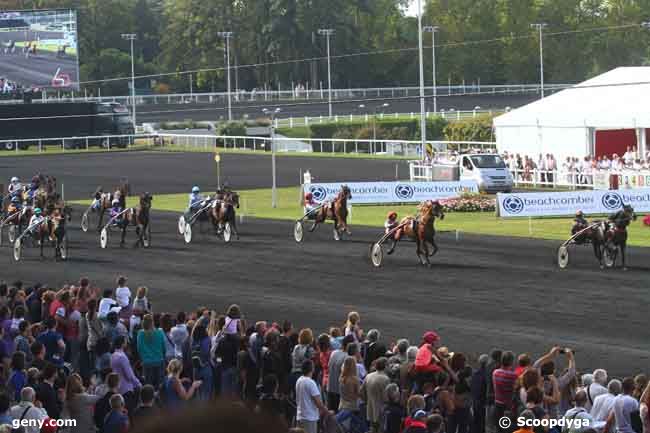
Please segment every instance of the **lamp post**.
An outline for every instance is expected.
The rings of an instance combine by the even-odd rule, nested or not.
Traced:
[[[224,32],[217,32],[218,36],[225,38],[226,42],[227,71],[227,88],[228,110],[228,122],[232,121],[231,93],[231,86],[230,63],[230,40],[233,36],[233,32],[229,31]]]
[[[437,88],[436,65],[436,58],[435,39],[435,35],[439,28],[438,26],[425,26],[423,30],[432,34],[432,71],[433,81],[432,79],[433,87],[433,109],[434,113],[437,113]]]
[[[536,24],[531,24],[531,28],[537,29],[539,33],[539,38],[540,60],[540,90],[541,98],[544,98],[544,69],[543,46],[543,29],[547,27],[548,25],[544,23],[534,23]]]
[[[266,109],[262,109],[263,113],[269,116],[271,120],[271,143],[272,165],[272,208],[277,208],[277,200],[276,167],[276,160],[275,137],[275,116],[281,112],[281,108],[277,108],[273,111]]]
[[[421,139],[421,147],[422,159],[424,160],[426,152],[426,126],[425,109],[426,111],[425,103],[424,80],[423,51],[422,18],[423,10],[422,12],[421,0],[418,0],[418,32],[419,54],[419,68],[420,90],[420,117]]]
[[[335,29],[319,29],[317,34],[326,36],[327,46],[327,53],[328,75],[328,111],[330,119],[333,115],[332,110],[332,94],[331,71],[331,66],[330,43],[330,37],[335,33]]]
[[[137,38],[137,34],[131,33],[127,34],[121,34],[122,39],[130,41],[131,57],[131,88],[132,110],[132,120],[134,131],[135,133],[136,125],[136,112],[135,89],[135,81],[134,58],[134,42]]]

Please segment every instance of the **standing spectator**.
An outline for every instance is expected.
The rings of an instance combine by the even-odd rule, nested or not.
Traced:
[[[267,325],[265,321],[260,321],[255,324],[255,331],[250,335],[249,339],[248,356],[247,360],[248,364],[246,382],[245,398],[249,400],[257,400],[257,385],[260,379],[261,357],[262,348],[264,345],[264,336],[267,330]]]
[[[153,418],[160,415],[160,410],[154,405],[155,394],[155,390],[153,386],[149,385],[145,385],[142,389],[140,395],[141,402],[133,414],[133,424],[136,426],[140,426]]]
[[[220,359],[221,373],[221,395],[225,397],[238,395],[237,358],[241,339],[240,335],[241,331],[240,321],[241,313],[239,306],[234,304],[229,307],[227,312],[224,326],[220,337],[215,343],[215,356]]]
[[[142,361],[145,383],[152,385],[157,389],[160,385],[163,374],[164,363],[166,354],[165,337],[162,330],[154,328],[153,316],[150,314],[146,314],[143,320],[143,328],[137,333],[137,349]]]
[[[112,297],[112,289],[105,289],[103,293],[103,297],[101,299],[99,303],[99,308],[98,317],[101,319],[105,319],[110,311],[118,306],[116,301]]]
[[[133,310],[137,312],[146,313],[151,313],[151,305],[147,297],[148,292],[148,288],[144,286],[139,286],[136,292],[136,296],[133,302]]]
[[[486,424],[487,390],[487,385],[489,381],[487,370],[489,361],[489,357],[486,353],[479,356],[479,368],[473,372],[471,382],[471,389],[473,408],[473,415],[471,433],[484,433]]]
[[[626,377],[622,382],[622,393],[615,398],[613,408],[607,420],[606,425],[603,431],[608,431],[611,425],[614,424],[616,428],[616,433],[635,433],[635,432],[632,426],[632,413],[639,410],[639,402],[632,397],[632,394],[634,390],[634,380],[630,377]]]
[[[298,339],[298,344],[294,347],[292,355],[292,365],[290,382],[290,386],[294,387],[296,382],[302,375],[302,366],[305,360],[312,360],[314,357],[315,351],[312,345],[313,343],[313,334],[311,329],[307,328],[300,331]]]
[[[199,392],[199,398],[204,401],[210,399],[212,396],[214,380],[210,362],[211,340],[207,333],[206,325],[207,319],[202,318],[196,324],[192,332],[192,352],[194,372],[194,378],[202,382]],[[254,382],[252,391],[253,395],[255,394],[257,382]]]
[[[608,392],[604,394],[602,394],[595,398],[590,414],[596,422],[606,422],[612,410],[616,396],[622,392],[622,383],[617,379],[613,379],[608,384],[607,388]],[[611,428],[609,432],[613,433],[614,432]]]
[[[165,361],[164,366],[166,366],[170,360],[175,357],[175,345],[171,338],[171,331],[174,325],[172,316],[168,313],[164,313],[160,318],[160,329],[163,333],[164,337],[165,349]]]
[[[314,366],[312,359],[305,359],[302,366],[302,375],[296,382],[296,388],[295,392],[296,396],[297,413],[296,418],[298,425],[307,433],[317,433],[319,417],[328,414],[327,408],[323,404],[321,400],[320,391],[312,377]]]
[[[379,433],[379,429],[382,411],[385,403],[385,390],[390,382],[385,370],[387,365],[387,360],[384,356],[375,361],[375,371],[369,374],[365,379],[361,388],[362,399],[366,402],[367,419],[370,424],[372,433]]]
[[[587,401],[586,392],[582,390],[576,393],[574,408],[568,410],[564,415],[565,420],[582,420],[586,420],[588,427],[576,426],[575,422],[573,423],[571,428],[568,428],[568,423],[566,423],[562,430],[562,433],[581,433],[585,431],[593,425],[594,419],[584,407]]]
[[[330,410],[337,411],[339,406],[340,398],[340,386],[339,379],[344,361],[347,356],[347,346],[354,342],[354,337],[351,335],[344,337],[341,348],[333,351],[331,355],[328,363],[329,379],[327,391],[328,407]]]
[[[62,335],[56,330],[57,326],[56,320],[52,317],[49,317],[43,322],[47,330],[38,336],[38,340],[45,346],[46,354],[46,360],[58,367],[62,367],[64,362],[63,357],[66,345],[65,344]]]
[[[354,342],[361,342],[363,339],[363,332],[360,326],[360,317],[359,313],[355,312],[350,312],[347,319],[344,330],[344,336],[352,335],[354,339]]]
[[[133,370],[130,362],[125,352],[127,347],[127,339],[123,336],[118,336],[115,341],[115,350],[111,357],[111,369],[120,376],[120,394],[122,394],[127,402],[127,407],[133,409],[137,404],[137,390],[142,386],[140,381],[136,376]]]
[[[632,395],[635,399],[640,400],[643,393],[649,383],[648,378],[645,374],[639,374],[634,377],[635,388]]]
[[[183,402],[190,400],[201,386],[201,381],[195,381],[191,383],[191,385],[187,391],[180,377],[183,369],[183,363],[178,359],[172,359],[168,365],[167,370],[168,375],[167,376],[163,383],[161,391],[161,398],[166,408],[174,410],[181,408]]]
[[[86,346],[88,354],[89,364],[92,372],[96,372],[95,367],[96,355],[95,357],[97,343],[104,335],[103,326],[97,314],[97,301],[94,299],[89,299],[87,306],[88,310],[85,316],[85,320],[82,322],[85,324],[87,337]]]
[[[57,417],[53,415],[49,417],[45,409],[34,405],[36,395],[34,389],[30,387],[26,387],[22,389],[20,397],[20,403],[12,407],[10,413],[11,418],[16,420],[44,422],[50,418],[55,418]],[[27,425],[29,426],[24,427],[24,433],[41,433],[42,431],[36,426]]]
[[[111,396],[110,403],[111,410],[107,416],[103,424],[102,433],[127,433],[129,430],[129,420],[126,414],[125,399],[119,394]]]
[[[593,373],[593,383],[592,383],[586,387],[587,398],[588,400],[585,408],[590,411],[596,398],[600,395],[605,394],[608,392],[605,386],[607,383],[607,372],[603,369],[596,369]]]
[[[9,390],[12,394],[14,401],[20,401],[21,390],[27,385],[27,377],[25,369],[25,353],[18,351],[13,354],[11,364],[11,373],[8,382],[8,386]]]
[[[98,393],[100,398],[96,403],[93,416],[95,425],[100,430],[103,426],[104,421],[110,410],[110,400],[113,395],[119,394],[120,388],[120,376],[116,373],[109,373],[106,377],[105,381],[107,389],[104,394]]]
[[[4,426],[9,426],[11,429],[13,418],[10,410],[11,408],[11,399],[9,395],[4,392],[0,392],[0,430]]]
[[[387,351],[385,344],[379,341],[381,336],[380,332],[376,329],[372,329],[368,332],[366,340],[363,345],[362,355],[364,359],[364,364],[366,371],[370,371],[372,363],[377,359],[386,355]]]
[[[513,395],[514,385],[517,378],[516,374],[513,370],[514,354],[509,351],[503,353],[501,360],[501,367],[493,372],[492,379],[494,392],[495,410],[495,420],[502,418],[508,413],[512,414],[514,412],[513,407]],[[498,431],[504,431],[499,425]]]
[[[59,419],[60,417],[62,406],[58,396],[58,390],[55,386],[55,382],[58,374],[57,368],[52,364],[48,363],[42,373],[42,378],[37,390],[36,399],[41,402],[43,408],[50,417],[54,419]]]
[[[318,338],[319,360],[318,358],[321,375],[320,381],[321,389],[327,390],[328,386],[329,376],[329,361],[332,353],[332,349],[329,334],[321,334]]]
[[[130,290],[126,284],[127,282],[127,278],[123,276],[119,276],[117,280],[117,286],[115,290],[115,297],[117,304],[121,309],[120,313],[125,315],[121,317],[126,317],[130,316],[130,303],[132,294]]]
[[[76,420],[76,424],[70,430],[71,433],[95,433],[95,428],[93,417],[93,409],[100,397],[86,393],[83,387],[82,378],[77,374],[72,374],[67,381],[65,392],[64,410],[69,418]]]
[[[450,368],[455,374],[457,379],[453,387],[454,411],[448,416],[449,423],[448,433],[468,433],[472,422],[472,394],[471,389],[472,371],[471,367],[466,364],[466,356],[457,352],[452,355],[450,361]]]
[[[646,387],[641,397],[640,402],[640,407],[639,411],[642,424],[643,428],[643,433],[650,433],[650,382]]]
[[[183,355],[183,348],[186,342],[189,337],[188,329],[186,323],[186,316],[184,312],[179,312],[176,318],[176,322],[175,326],[171,328],[170,333],[170,339],[174,346],[174,358],[181,359]]]
[[[519,417],[525,423],[522,427],[513,433],[533,433],[532,423],[536,418],[535,414],[530,410],[524,410]]]
[[[401,397],[399,388],[396,384],[392,383],[387,386],[385,391],[386,395],[386,400],[387,402],[384,409],[382,429],[383,433],[398,433],[400,432],[402,420],[406,414],[404,408],[401,403]]]
[[[550,418],[544,409],[543,400],[544,396],[543,391],[538,387],[533,387],[528,390],[526,400],[526,409],[532,411],[535,415],[537,420],[546,420]],[[545,426],[540,425],[534,428],[535,433],[545,433],[547,430]]]
[[[336,417],[338,423],[342,424],[350,420],[350,425],[357,427],[350,430],[365,431],[365,427],[359,409],[359,401],[361,397],[361,384],[357,373],[356,360],[352,357],[345,358],[339,380],[340,394],[339,412]]]

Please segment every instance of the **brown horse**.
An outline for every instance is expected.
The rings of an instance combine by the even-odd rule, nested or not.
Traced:
[[[222,234],[225,223],[229,223],[238,240],[239,239],[239,235],[236,224],[236,213],[235,209],[240,207],[239,198],[239,194],[233,191],[227,190],[215,194],[213,198],[213,205],[210,210],[209,217],[213,225],[217,235]]]
[[[119,186],[115,189],[113,193],[107,193],[103,192],[103,188],[99,186],[93,195],[94,201],[91,206],[92,212],[97,211],[99,217],[97,226],[97,230],[101,231],[105,211],[111,208],[113,199],[120,200],[120,208],[126,208],[126,198],[128,197],[130,190],[129,183],[125,181],[122,181]]]
[[[150,238],[150,212],[152,204],[153,195],[147,192],[140,195],[139,204],[134,208],[126,209],[126,211],[122,217],[122,221],[117,225],[122,229],[120,246],[124,247],[127,227],[131,225],[136,227],[137,240],[134,246],[136,248],[140,246],[147,247],[149,246]]]
[[[348,211],[347,206],[348,200],[352,199],[351,189],[346,185],[342,185],[340,190],[333,202],[323,205],[316,213],[313,224],[309,231],[312,232],[316,229],[318,225],[329,219],[334,222],[334,235],[336,240],[340,240],[340,235],[344,232],[350,235],[349,226],[348,228],[347,221]]]
[[[429,258],[435,255],[439,249],[435,241],[435,228],[434,223],[436,218],[444,219],[444,214],[442,206],[438,201],[433,201],[429,200],[421,203],[418,207],[418,217],[408,216],[401,220],[400,224],[403,228],[402,231],[404,236],[416,242],[416,253],[422,265],[431,266]],[[395,249],[398,240],[394,238],[393,242],[388,254],[392,254]],[[432,245],[432,250],[430,254],[428,244]]]

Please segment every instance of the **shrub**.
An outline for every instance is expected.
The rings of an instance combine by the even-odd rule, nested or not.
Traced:
[[[222,136],[246,136],[246,127],[245,123],[239,122],[228,122],[226,123],[221,123],[217,128],[217,135]]]
[[[458,198],[439,200],[445,212],[496,212],[496,199],[485,196],[475,193],[464,193]]]
[[[448,123],[444,129],[444,134],[447,141],[493,141],[492,122],[492,118],[489,116],[480,116],[476,118],[464,121]]]

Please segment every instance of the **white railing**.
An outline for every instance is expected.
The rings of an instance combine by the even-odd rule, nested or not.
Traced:
[[[108,150],[128,149],[137,146],[155,146],[157,139],[156,134],[129,134],[127,135],[107,135],[85,136],[81,137],[77,136],[42,138],[16,139],[10,139],[0,140],[0,152],[5,151],[10,151],[17,154],[26,151],[33,152],[45,152],[51,149],[60,148],[62,152],[76,150],[91,150],[94,146]]]
[[[585,188],[590,189],[594,189],[594,173],[590,171],[588,172],[583,172],[575,170],[568,170],[560,168],[555,170],[543,170],[535,169],[531,170],[521,169],[510,169],[514,182],[515,186],[540,187],[557,188],[555,187],[574,189]]]
[[[232,91],[231,95],[234,101],[239,102],[271,101],[286,100],[325,100],[328,96],[328,89],[322,88],[301,90],[293,89],[277,90],[261,89]],[[498,85],[471,83],[467,84],[440,86],[436,86],[437,94],[441,96],[460,95],[511,94],[539,93],[540,84],[514,84]],[[395,98],[419,96],[419,87],[415,86],[389,87],[332,89],[332,95],[334,100],[358,98]],[[199,103],[221,103],[227,100],[227,91],[203,93],[186,93],[143,95],[136,96],[136,103],[141,104],[176,104]],[[50,91],[45,95],[46,100],[61,101],[83,101],[116,102],[130,105],[131,97],[127,95],[111,96],[102,96],[96,87],[89,86],[80,92],[60,92]],[[573,86],[571,84],[545,84],[545,91],[552,92]],[[433,87],[429,86],[424,88],[428,95],[433,93]]]
[[[415,112],[408,113],[380,113],[376,115],[366,113],[362,114],[336,115],[331,117],[327,116],[309,116],[301,117],[275,118],[275,127],[278,128],[286,127],[291,128],[298,126],[307,126],[314,124],[348,122],[361,122],[370,123],[376,120],[393,119],[419,119],[420,114]],[[450,121],[459,121],[473,119],[483,115],[487,115],[491,116],[504,112],[501,110],[480,110],[457,111],[455,110],[442,110],[438,112],[426,112],[426,117],[430,118],[438,116]]]

